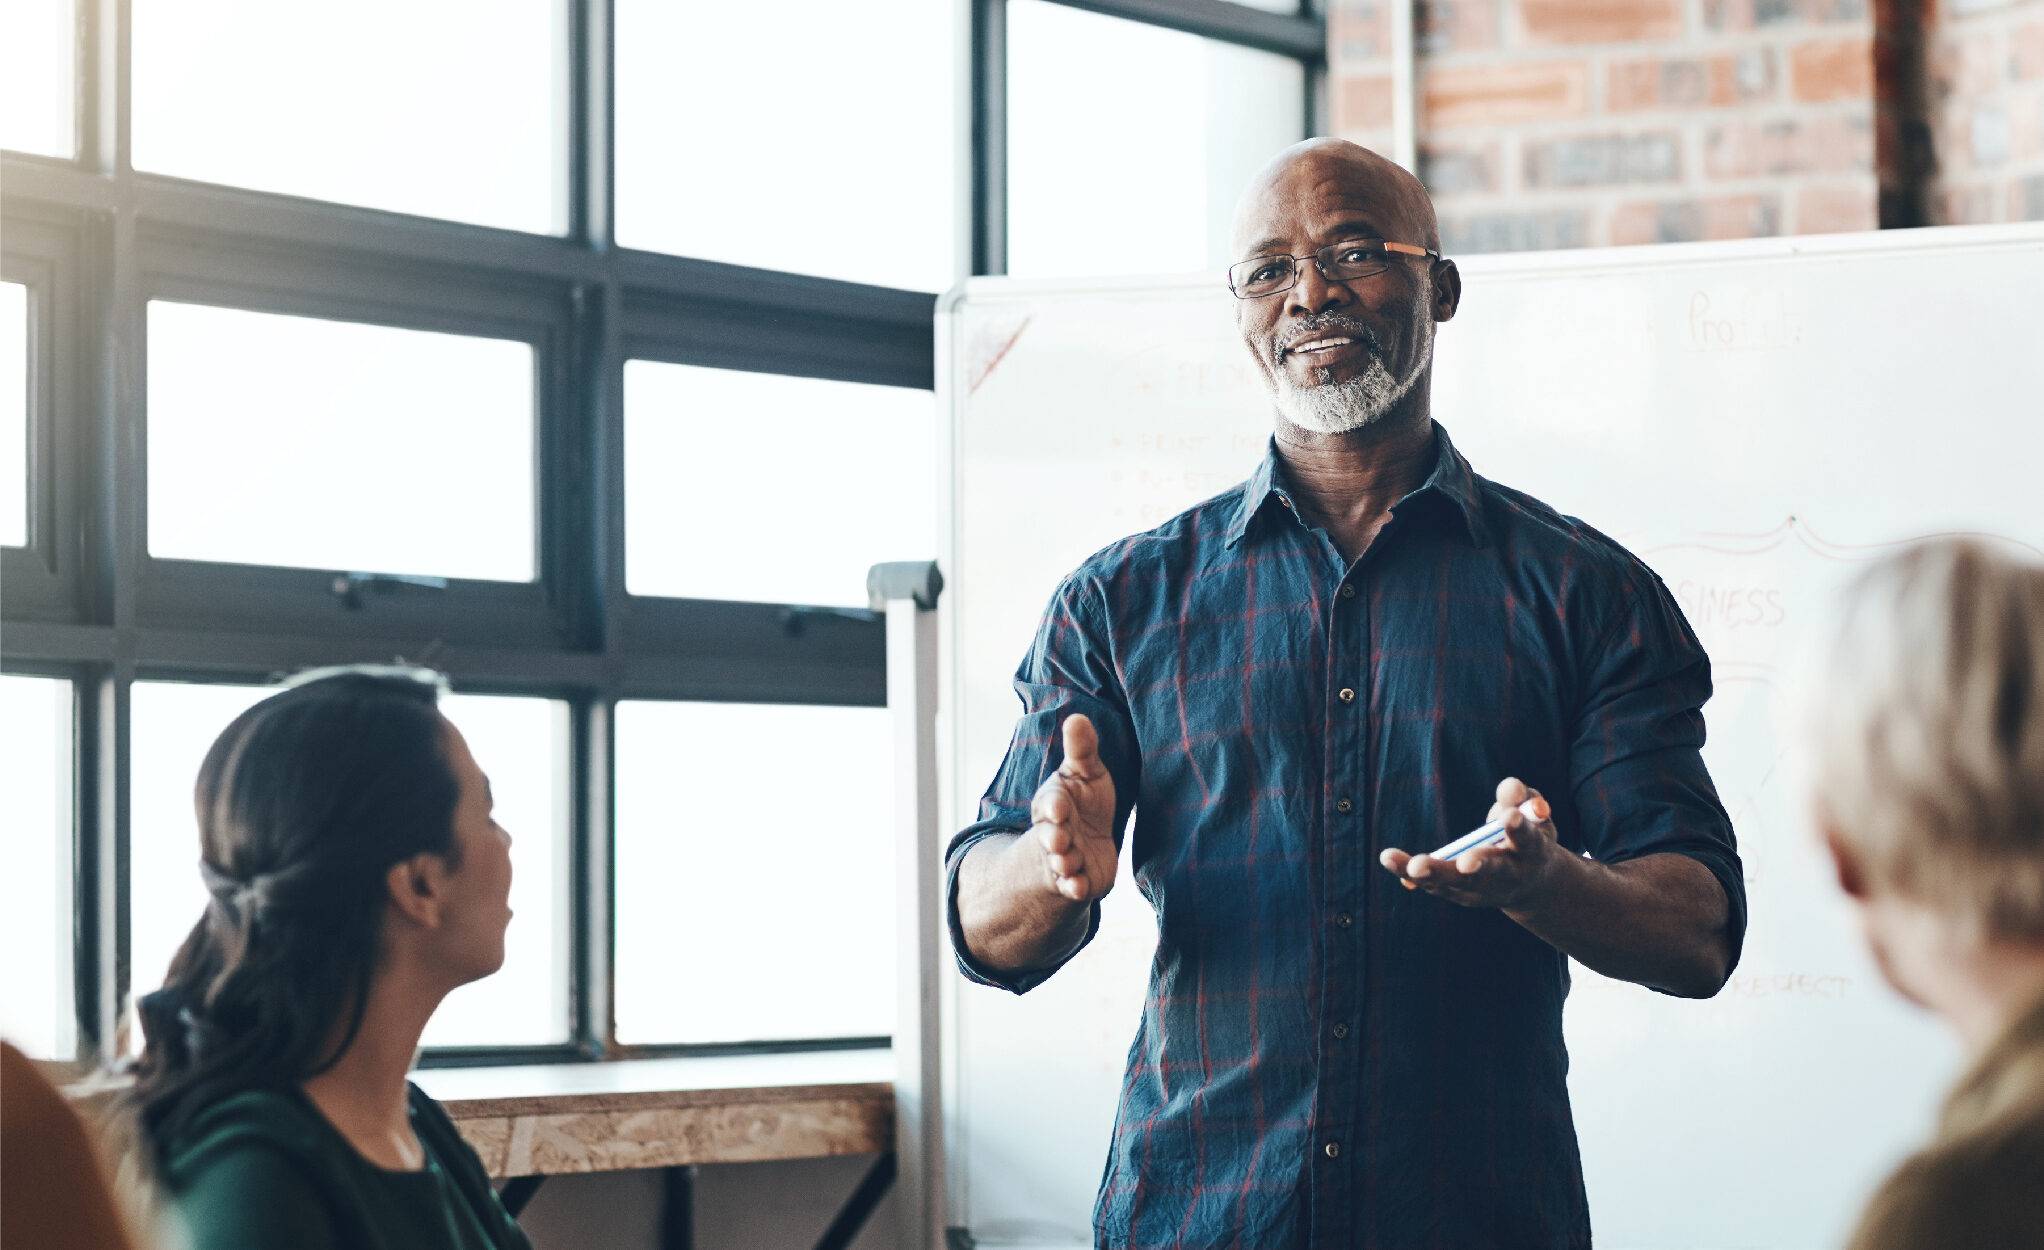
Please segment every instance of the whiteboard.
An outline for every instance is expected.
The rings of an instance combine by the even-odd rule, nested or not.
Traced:
[[[1438,334],[1434,411],[1480,474],[1526,491],[1614,536],[1662,574],[1715,661],[1706,760],[1736,824],[1752,914],[1742,964],[1728,988],[1710,1002],[1676,1000],[1577,970],[1566,1014],[1573,1101],[1598,1245],[1618,1250],[1813,1249],[1839,1242],[1870,1188],[1925,1133],[1956,1066],[1956,1046],[1881,984],[1803,826],[1781,728],[1784,671],[1820,605],[1859,564],[1913,537],[1957,530],[2044,550],[2044,227],[2021,225],[1466,259],[1463,308]],[[948,296],[939,311],[939,388],[950,415],[946,710],[952,736],[948,795],[954,829],[970,822],[1020,709],[1009,683],[1054,585],[1089,553],[1245,479],[1264,450],[1270,410],[1216,274],[1078,285],[976,279]],[[1154,920],[1125,867],[1093,945],[1028,996],[956,984],[945,1021],[952,1218],[988,1247],[1090,1245],[1090,1215],[1155,939]]]

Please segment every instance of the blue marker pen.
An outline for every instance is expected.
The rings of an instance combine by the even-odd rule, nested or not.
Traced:
[[[1431,853],[1431,858],[1442,861],[1452,860],[1470,851],[1504,841],[1506,822],[1501,818],[1487,823]],[[1543,809],[1545,805],[1536,798],[1529,798],[1519,806],[1518,811],[1530,822],[1544,819]]]

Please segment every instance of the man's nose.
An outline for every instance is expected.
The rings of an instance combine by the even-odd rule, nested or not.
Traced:
[[[1296,282],[1288,294],[1288,300],[1294,311],[1307,315],[1353,304],[1355,296],[1345,283],[1328,281],[1315,261],[1310,259],[1298,262]]]

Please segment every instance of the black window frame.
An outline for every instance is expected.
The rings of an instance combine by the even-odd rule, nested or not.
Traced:
[[[400,657],[442,668],[457,691],[560,699],[568,707],[571,964],[569,1040],[561,1045],[432,1049],[422,1062],[439,1066],[887,1046],[886,1037],[620,1047],[613,1036],[613,711],[619,699],[875,706],[885,704],[885,626],[878,614],[836,608],[631,595],[624,584],[623,367],[638,359],[757,372],[760,335],[793,347],[770,372],[934,391],[935,294],[616,247],[613,229],[613,0],[556,0],[566,9],[567,231],[538,235],[136,172],[129,157],[131,0],[79,0],[77,47],[78,150],[71,159],[0,152],[5,277],[31,290],[29,545],[0,553],[0,670],[73,682],[73,899],[79,1065],[118,1055],[131,981],[128,932],[131,693],[136,680],[262,683],[299,667]],[[151,299],[521,340],[534,346],[535,579],[528,584],[452,579],[441,589],[385,581],[369,570],[312,570],[150,557],[146,549],[146,318]],[[968,80],[960,103],[970,212],[957,246],[959,274],[1001,273],[1005,251],[1005,0],[954,0],[967,30]],[[1312,134],[1322,111],[1325,23],[1309,0],[1292,16],[1214,0],[1058,0],[1054,2],[1298,58],[1307,72],[1302,128]]]

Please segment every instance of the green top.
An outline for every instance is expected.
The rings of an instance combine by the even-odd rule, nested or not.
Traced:
[[[164,1177],[189,1234],[192,1250],[531,1250],[530,1243],[497,1198],[479,1160],[442,1109],[414,1085],[409,1087],[410,1117],[426,1161],[418,1172],[387,1171],[367,1161],[300,1091],[245,1091],[205,1111],[164,1153]]]
[[[1978,1250],[2044,1246],[2044,1093],[2044,997],[2003,1030],[1948,1096],[1934,1142],[1902,1164],[1870,1200],[1849,1250]]]

